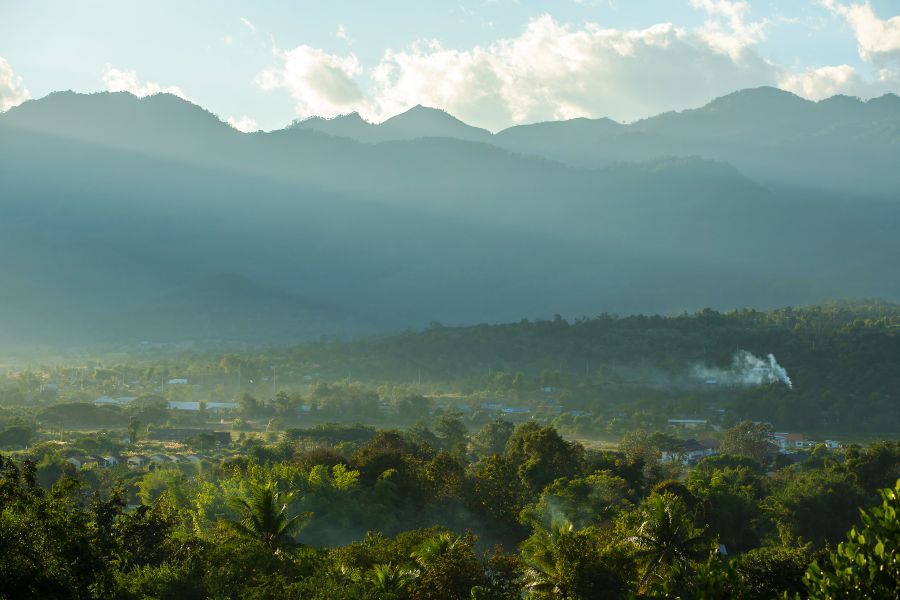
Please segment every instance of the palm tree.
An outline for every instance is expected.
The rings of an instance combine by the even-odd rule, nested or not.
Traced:
[[[560,571],[561,564],[558,545],[561,539],[574,533],[575,529],[572,523],[565,521],[561,523],[553,523],[549,529],[536,528],[533,535],[523,542],[521,549],[522,560],[526,566],[525,577],[525,588],[530,592],[542,593],[556,597],[566,597],[567,591],[564,581],[566,576]]]
[[[639,548],[638,556],[645,558],[648,562],[641,584],[643,587],[662,566],[685,569],[691,560],[700,559],[708,554],[708,541],[701,530],[696,529],[688,516],[683,500],[669,493],[651,495],[642,508],[643,520],[635,535],[628,539]]]
[[[436,558],[443,555],[450,550],[456,545],[458,538],[452,534],[446,532],[435,535],[419,544],[411,553],[411,558],[418,564],[423,567],[427,565]]]
[[[392,600],[403,597],[405,591],[415,577],[417,572],[389,563],[383,564],[374,564],[368,574],[367,579],[379,598],[383,600]]]
[[[289,517],[290,507],[294,500],[293,494],[279,491],[273,481],[262,485],[253,485],[249,498],[234,497],[228,502],[240,515],[240,519],[225,521],[241,535],[255,540],[271,551],[277,553],[282,549],[295,543],[294,534],[304,527],[312,516],[312,512],[305,512]]]

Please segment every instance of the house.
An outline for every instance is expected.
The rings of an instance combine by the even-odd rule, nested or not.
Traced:
[[[708,419],[669,419],[667,425],[678,428],[692,429],[705,428],[708,424]]]
[[[116,466],[120,464],[120,462],[118,458],[114,456],[106,456],[102,458],[102,466],[107,467],[112,467]]]
[[[195,401],[170,401],[168,404],[168,408],[174,410],[199,411],[201,407],[201,402]],[[207,402],[205,405],[206,410],[217,412],[223,410],[232,410],[238,408],[239,404],[231,402]]]
[[[501,403],[481,403],[480,408],[484,410],[495,411],[500,411],[503,407]]]
[[[509,419],[515,420],[520,419],[524,420],[529,416],[531,412],[529,408],[523,407],[505,406],[500,409],[500,414]]]
[[[183,378],[175,378],[167,381],[167,385],[186,385],[188,384],[188,380]]]
[[[199,465],[202,461],[201,457],[200,457],[196,455],[192,454],[184,457],[184,460],[190,463],[195,465]]]
[[[81,469],[83,464],[83,457],[77,456],[73,456],[65,459],[66,461],[73,465],[75,469]]]
[[[146,456],[140,455],[135,455],[130,457],[126,461],[127,467],[132,469],[143,468],[147,464],[148,460]]]
[[[178,428],[160,428],[149,431],[149,437],[156,441],[161,441],[182,442],[198,436],[202,434],[214,437],[216,445],[227,446],[231,444],[231,434],[227,431],[214,431],[210,429]]]
[[[716,450],[711,444],[700,442],[695,439],[689,439],[680,442],[677,447],[662,452],[662,461],[667,462],[671,462],[678,461],[685,465],[693,464],[705,457],[716,454]]]
[[[772,441],[779,449],[781,451],[791,450],[797,448],[802,448],[806,446],[806,441],[803,434],[782,432],[775,432],[772,436]]]
[[[99,406],[108,405],[123,406],[127,405],[136,400],[136,397],[130,396],[126,396],[115,398],[107,396],[102,396],[94,401],[94,404]]]

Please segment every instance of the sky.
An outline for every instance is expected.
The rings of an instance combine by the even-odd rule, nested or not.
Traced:
[[[355,1],[195,1],[3,0],[0,4],[0,112],[55,91],[127,91],[139,96],[162,92],[177,94],[207,109],[240,130],[275,129],[313,115],[330,117],[355,111],[376,123],[418,104],[441,108],[469,123],[496,131],[515,124],[580,117],[609,117],[624,123],[666,111],[692,108],[739,89],[771,84],[815,101],[839,93],[866,98],[900,92],[900,0],[559,0]]]

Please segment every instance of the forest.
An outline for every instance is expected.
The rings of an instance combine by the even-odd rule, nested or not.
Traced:
[[[237,441],[238,453],[220,462],[72,468],[49,443],[3,457],[0,468],[0,598],[256,598],[377,599],[808,598],[894,598],[900,582],[897,554],[900,547],[900,444],[887,441],[833,451],[820,445],[796,465],[777,459],[765,426],[744,421],[723,433],[720,454],[704,458],[687,470],[679,461],[661,461],[656,435],[627,435],[616,451],[593,450],[566,440],[551,426],[498,420],[469,435],[460,420],[445,416],[433,426],[397,431],[335,426],[287,430],[272,443],[250,436]]]
[[[6,367],[0,380],[0,544],[0,598],[322,598],[447,599],[734,598],[894,598],[900,581],[897,559],[900,458],[897,405],[900,309],[891,303],[858,301],[764,311],[701,312],[669,316],[602,316],[458,327],[434,323],[425,330],[351,340],[326,338],[297,346],[216,353],[160,347]]]

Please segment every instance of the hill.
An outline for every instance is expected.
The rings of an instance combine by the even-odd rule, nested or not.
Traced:
[[[349,335],[420,326],[437,319],[448,324],[501,321],[560,314],[671,312],[703,307],[768,306],[814,302],[833,297],[900,297],[895,230],[900,207],[865,188],[859,194],[762,185],[727,163],[689,156],[580,168],[499,147],[492,143],[445,137],[435,128],[427,136],[370,144],[301,127],[266,133],[241,134],[197,106],[168,95],[138,99],[127,94],[79,94],[64,92],[26,103],[0,116],[0,253],[0,275],[9,291],[0,298],[0,345],[171,340],[285,343],[326,334]],[[413,136],[423,122],[462,129],[448,114],[418,108],[395,122],[393,131]],[[625,126],[604,122],[547,124],[543,127],[618,131]],[[852,125],[853,133],[865,141],[870,130]],[[880,110],[893,115],[889,99]]]

